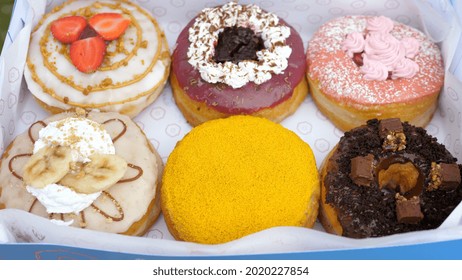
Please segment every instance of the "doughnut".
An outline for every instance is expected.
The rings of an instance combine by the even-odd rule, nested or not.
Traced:
[[[375,237],[420,230],[434,229],[440,226],[462,199],[461,173],[462,167],[445,147],[423,129],[412,125],[397,118],[379,120],[375,119],[370,120],[364,125],[346,132],[339,142],[324,161],[320,171],[321,183],[321,200],[319,214],[319,220],[327,232],[353,238]]]
[[[70,0],[56,7],[42,18],[32,32],[24,75],[29,89],[39,105],[52,114],[56,114],[73,108],[117,112],[133,117],[137,115],[160,95],[168,78],[171,60],[166,37],[156,21],[149,12],[129,1],[102,0],[98,1]]]
[[[249,116],[232,116],[227,118],[208,121],[194,128],[177,144],[167,160],[162,180],[161,195],[161,207],[168,229],[175,239],[206,244],[224,243],[274,226],[290,226],[313,227],[317,217],[320,189],[315,159],[311,148],[293,132],[264,118]]]
[[[430,121],[437,106],[437,100],[444,81],[444,71],[441,53],[437,46],[421,32],[411,27],[382,16],[378,17],[366,16],[344,16],[332,20],[322,25],[309,42],[307,52],[307,77],[311,94],[320,111],[342,130],[347,131],[363,124],[370,119],[400,118],[422,128]]]
[[[189,22],[179,35],[172,57],[172,66],[170,81],[176,103],[188,122],[194,126],[212,119],[223,118],[234,115],[250,115],[262,117],[279,122],[294,112],[308,93],[308,87],[305,77],[306,66],[304,46],[299,34],[283,20],[273,14],[265,12],[255,5],[241,5],[231,2],[222,6],[205,9]]]
[[[103,113],[93,111],[87,112],[80,108],[77,112],[66,112],[54,115],[31,125],[27,131],[17,136],[6,149],[0,161],[0,209],[9,208],[20,209],[48,219],[57,224],[127,235],[143,235],[153,224],[160,214],[160,180],[162,175],[163,163],[160,157],[139,127],[127,116],[112,112]]]

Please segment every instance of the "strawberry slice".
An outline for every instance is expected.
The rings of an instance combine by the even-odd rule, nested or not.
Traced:
[[[364,53],[360,52],[362,53],[354,53],[353,58],[353,60],[357,66],[361,67],[364,63],[363,64],[363,59],[362,54]]]
[[[53,35],[57,40],[63,43],[71,43],[77,41],[84,29],[87,25],[86,18],[79,16],[68,16],[66,17],[60,18],[52,22],[50,28]]]
[[[102,64],[103,60],[106,50],[106,45],[104,41],[101,37],[91,37],[85,39],[79,40],[72,43],[70,47],[70,57],[72,62],[80,72],[89,73],[93,72]]]
[[[118,38],[124,33],[131,21],[130,18],[117,13],[101,13],[95,15],[88,20],[89,24],[103,39],[108,40],[113,40]]]

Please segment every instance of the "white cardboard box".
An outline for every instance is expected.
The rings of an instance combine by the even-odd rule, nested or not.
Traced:
[[[164,256],[213,255],[235,255],[317,251],[323,250],[403,245],[462,239],[462,208],[460,204],[439,229],[402,234],[379,238],[356,240],[326,234],[318,224],[314,229],[287,227],[272,228],[222,245],[204,245],[175,241],[169,233],[162,216],[143,238],[125,236],[58,226],[50,223],[46,220],[21,211],[8,209],[0,211],[0,243],[47,243],[122,252]],[[306,45],[313,32],[324,22],[335,17],[348,14],[385,15],[423,30],[438,42],[443,52],[447,71],[444,90],[441,96],[438,110],[430,124],[426,127],[429,133],[437,137],[457,158],[462,159],[462,93],[462,84],[452,72],[462,76],[460,63],[462,51],[456,52],[462,29],[453,7],[449,1],[406,1],[390,0],[374,1],[352,0],[263,0],[259,1],[240,1],[241,4],[254,3],[282,17],[300,33]],[[22,77],[31,29],[45,12],[63,1],[55,0],[17,0],[12,20],[0,61],[0,84],[1,88],[0,109],[0,152],[18,134],[26,130],[30,124],[49,115],[35,103]],[[141,113],[135,120],[144,130],[165,161],[177,142],[191,129],[177,108],[172,98],[171,89],[167,86],[157,101]],[[292,130],[311,146],[316,156],[318,166],[343,134],[330,123],[317,109],[309,96],[294,115],[282,122],[284,126]],[[203,8],[225,3],[227,1],[189,1],[181,0],[159,1],[139,0],[134,2],[143,6],[153,14],[165,31],[172,51],[177,37],[184,26]]]

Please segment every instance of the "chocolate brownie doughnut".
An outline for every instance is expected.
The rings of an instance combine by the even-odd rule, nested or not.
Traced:
[[[461,174],[462,167],[444,146],[422,128],[413,126],[406,122],[402,123],[399,119],[386,119],[379,121],[373,118],[365,125],[346,132],[337,145],[326,159],[321,170],[322,187],[319,219],[327,232],[354,238],[376,237],[419,230],[433,229],[439,227],[462,199]]]

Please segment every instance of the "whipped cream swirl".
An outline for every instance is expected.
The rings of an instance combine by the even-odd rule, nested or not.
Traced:
[[[364,57],[363,58],[363,66],[361,67],[361,71],[364,75],[364,78],[368,80],[386,80],[388,76],[388,71],[387,67],[383,64],[375,60],[371,59],[370,59],[366,56]]]
[[[364,51],[365,53],[363,57],[366,57],[370,60],[374,60],[383,64],[387,67],[388,71],[393,71],[394,67],[403,59],[405,58],[405,51],[404,47],[398,39],[388,33],[374,33],[376,32],[367,34],[366,41]]]
[[[393,70],[391,78],[393,79],[402,78],[410,78],[414,76],[418,71],[419,70],[419,66],[413,61],[409,59],[405,58],[398,63]]]
[[[27,191],[37,198],[41,204],[45,206],[48,213],[78,213],[92,204],[99,196],[102,193],[100,192],[89,194],[82,194],[78,193],[71,189],[61,185],[57,184],[49,184],[44,189],[40,189],[29,186],[26,187]]]
[[[34,154],[42,148],[46,146],[57,145],[66,146],[71,148],[72,161],[85,163],[90,161],[89,157],[94,154],[115,154],[115,148],[110,136],[104,128],[98,123],[85,118],[68,118],[50,123],[39,131],[39,139],[35,142],[33,152]],[[68,187],[54,183],[46,186],[40,189],[33,186],[26,186],[27,191],[37,198],[46,209],[48,213],[78,213],[92,204],[100,195],[101,191],[95,193],[85,194],[78,193]]]
[[[356,53],[360,53],[364,50],[365,46],[365,41],[364,37],[361,33],[355,32],[348,34],[346,38],[343,42],[342,48],[347,54],[350,58],[353,58],[355,52]]]
[[[285,40],[290,36],[290,28],[279,24],[279,19],[275,14],[263,12],[257,5],[248,5],[244,6],[231,2],[220,7],[204,9],[197,17],[194,24],[189,30],[189,38],[190,44],[187,55],[189,63],[200,72],[201,78],[210,83],[224,83],[234,88],[239,88],[245,85],[249,82],[260,84],[271,79],[272,74],[282,74],[288,65],[288,59],[292,52],[291,48],[285,44]],[[256,52],[258,60],[254,61],[248,60],[237,63],[230,62],[218,63],[213,60],[215,50],[214,46],[218,39],[218,35],[226,27],[234,27],[232,26],[244,27],[252,29],[256,34],[261,36],[265,49]]]
[[[416,39],[407,37],[401,40],[401,44],[402,44],[405,50],[405,56],[408,58],[412,59],[418,54],[420,45],[419,43]]]
[[[382,81],[391,77],[391,79],[406,78],[411,78],[416,75],[419,70],[418,64],[411,60],[418,54],[420,45],[419,41],[414,38],[407,37],[399,40],[390,33],[393,30],[394,24],[392,20],[384,16],[372,17],[367,19],[366,34],[359,32],[355,32],[348,34],[342,43],[342,48],[349,57],[353,57],[355,53],[362,53],[363,65],[359,68],[365,80],[377,80]]]
[[[367,19],[367,26],[366,28],[369,32],[374,33],[376,33],[374,32],[386,34],[392,31],[394,24],[392,20],[391,19],[384,16],[380,16],[376,17],[371,17]]]
[[[89,156],[95,153],[104,154],[115,154],[115,149],[110,135],[104,130],[100,124],[85,118],[68,118],[50,123],[39,131],[39,138],[35,143],[33,153],[35,153],[42,148],[46,146],[56,145],[67,146],[72,149],[72,160],[76,162],[81,162],[85,163],[90,161]]]

